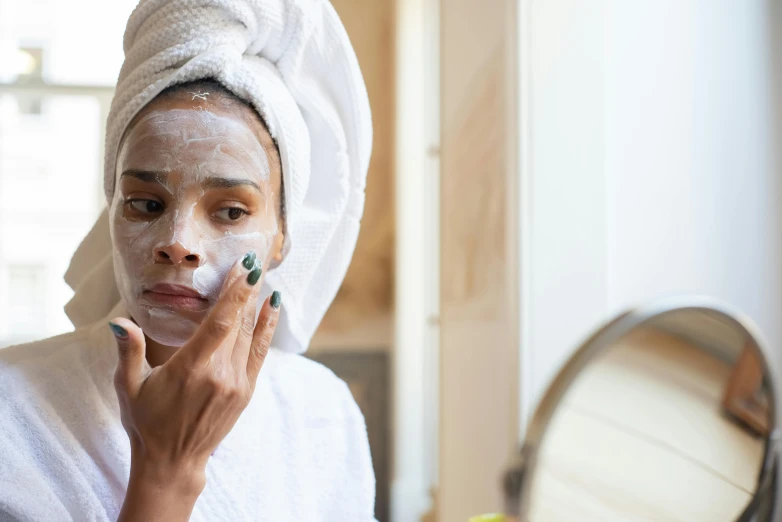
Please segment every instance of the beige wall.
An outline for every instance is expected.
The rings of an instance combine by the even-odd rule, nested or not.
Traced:
[[[517,439],[517,332],[516,284],[518,271],[515,210],[518,173],[515,169],[515,76],[514,10],[505,1],[450,0],[441,4],[441,305],[440,470],[436,518],[442,522],[461,522],[473,515],[502,509],[501,477]]]

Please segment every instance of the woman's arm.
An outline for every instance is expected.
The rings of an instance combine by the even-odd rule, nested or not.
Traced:
[[[196,501],[205,486],[205,478],[202,470],[182,468],[161,469],[153,463],[135,462],[131,465],[131,473],[125,500],[117,522],[148,521],[185,521],[189,519]]]
[[[141,329],[130,320],[118,317],[110,324],[118,342],[119,360],[114,379],[123,425],[130,439],[131,467],[128,488],[119,518],[120,522],[187,521],[199,496],[206,485],[205,468],[210,455],[233,427],[252,397],[258,374],[268,352],[279,314],[279,297],[267,299],[256,322],[255,307],[259,285],[257,278],[247,276],[254,267],[245,267],[240,260],[235,265],[226,281],[221,298],[191,340],[183,346],[164,364],[153,369],[147,364],[145,338]]]

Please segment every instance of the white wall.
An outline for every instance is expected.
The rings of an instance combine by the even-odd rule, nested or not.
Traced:
[[[604,112],[603,1],[557,0],[538,2],[530,0],[523,6],[520,33],[522,49],[522,131],[522,171],[521,218],[522,268],[520,386],[521,422],[525,422],[541,391],[568,351],[606,314],[607,262],[605,211]]]
[[[579,342],[606,319],[626,307],[670,293],[695,292],[716,296],[744,310],[758,323],[773,348],[782,340],[782,197],[782,173],[775,150],[782,142],[774,127],[782,92],[774,89],[770,13],[773,0],[678,0],[650,1],[607,0],[587,3],[574,0],[531,2],[521,27],[527,27],[526,80],[527,111],[521,114],[528,131],[522,200],[529,204],[522,216],[523,258],[527,260],[523,283],[522,416],[529,416],[549,380]]]

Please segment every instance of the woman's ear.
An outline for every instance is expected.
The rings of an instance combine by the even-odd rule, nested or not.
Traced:
[[[274,236],[270,253],[270,259],[269,268],[273,269],[279,266],[284,259],[283,250],[284,243],[285,237],[284,232],[281,230]]]

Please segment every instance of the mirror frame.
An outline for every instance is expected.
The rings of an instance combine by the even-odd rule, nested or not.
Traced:
[[[712,298],[693,296],[682,296],[658,300],[623,313],[603,326],[582,344],[554,377],[540,401],[528,426],[518,461],[505,476],[506,509],[509,514],[519,516],[523,522],[531,499],[532,477],[536,468],[539,449],[560,402],[585,367],[608,348],[635,328],[643,325],[662,315],[678,311],[703,311],[719,315],[727,323],[733,325],[754,341],[768,381],[769,391],[769,432],[755,495],[743,513],[735,522],[768,522],[782,519],[782,510],[777,514],[777,500],[782,492],[782,481],[776,480],[780,433],[778,422],[781,417],[779,390],[780,382],[766,343],[755,324],[744,314],[726,304]]]

